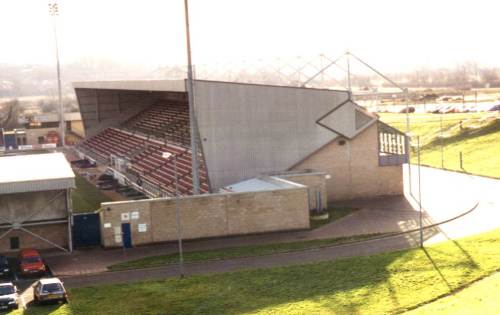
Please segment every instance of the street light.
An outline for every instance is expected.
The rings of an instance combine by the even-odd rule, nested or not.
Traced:
[[[60,66],[58,46],[57,30],[56,23],[56,16],[59,16],[58,2],[48,3],[49,9],[49,15],[52,16],[55,44],[56,62],[57,72],[58,94],[58,102],[60,114],[60,138],[61,136],[60,142],[62,147],[66,146],[65,145],[65,134],[64,117],[64,113],[62,99],[61,85]]]
[[[176,157],[171,153],[167,152],[163,152],[162,155],[163,158],[168,159],[173,158],[174,171],[175,185],[175,194],[176,216],[176,223],[178,243],[179,257],[179,266],[180,278],[184,277],[183,255],[182,238],[182,233],[180,221],[179,193],[178,186],[178,177]]]
[[[191,54],[190,29],[189,24],[189,9],[188,0],[184,0],[185,21],[186,39],[188,68],[187,71],[187,88],[190,123],[190,139],[192,155],[192,162],[191,160],[192,168],[193,195],[199,194],[199,175],[198,171],[199,167],[198,154],[198,144],[197,140],[198,135],[197,124],[195,120],[194,99],[194,91],[193,74]]]

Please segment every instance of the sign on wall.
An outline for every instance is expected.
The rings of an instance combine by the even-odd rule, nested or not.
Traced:
[[[138,224],[138,232],[147,232],[147,224],[143,223],[142,224]]]
[[[121,227],[119,226],[115,227],[114,228],[114,237],[115,243],[121,243],[122,241],[122,234]]]
[[[130,220],[130,213],[126,212],[127,213],[121,213],[121,221],[126,221]]]
[[[131,218],[132,220],[136,220],[139,219],[139,211],[134,211],[132,212],[131,213]]]

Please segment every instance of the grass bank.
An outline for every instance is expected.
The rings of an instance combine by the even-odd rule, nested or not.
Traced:
[[[495,113],[488,113],[471,113],[449,114],[443,115],[443,136],[441,140],[440,125],[440,115],[432,114],[411,114],[411,132],[413,136],[419,135],[421,139],[421,164],[442,168],[442,155],[444,162],[444,168],[453,170],[464,171],[475,174],[496,177],[500,178],[500,119],[494,119]],[[392,126],[404,131],[406,130],[405,114],[381,114],[381,119]],[[416,164],[417,160],[414,150],[412,162]],[[460,152],[462,152],[463,164],[460,164]],[[417,139],[413,138],[414,146]],[[462,128],[459,127],[462,120]]]
[[[347,207],[339,207],[331,205],[329,205],[327,211],[329,215],[328,219],[324,220],[315,220],[311,219],[310,222],[310,227],[311,229],[315,229],[329,223],[339,219],[352,213],[358,210],[360,210],[359,209]]]
[[[70,290],[70,305],[42,308],[33,308],[25,314],[177,314],[321,314],[392,314],[401,312],[447,295],[469,284],[479,278],[492,274],[500,268],[500,229],[455,241],[450,241],[421,249],[406,250],[370,256],[342,259],[329,262],[190,277],[182,280],[176,279],[121,285],[110,285]]]
[[[245,257],[260,256],[299,250],[316,248],[324,246],[340,244],[352,241],[367,239],[382,234],[368,234],[349,237],[344,237],[328,239],[271,244],[246,246],[213,250],[185,252],[183,257],[185,262],[194,262],[220,260]],[[178,263],[179,257],[177,253],[175,254],[152,256],[116,264],[108,267],[109,270],[114,271],[133,269],[138,269],[155,267]]]
[[[495,273],[495,274],[473,284],[469,287],[457,293],[428,304],[409,312],[405,313],[405,315],[415,315],[434,314],[438,315],[459,314],[498,314],[500,309],[500,301],[497,299],[500,294],[500,273]]]
[[[103,202],[112,201],[92,184],[88,182],[85,178],[77,174],[75,175],[76,189],[72,193],[72,204],[74,212],[77,213],[94,211],[100,208],[100,203]]]

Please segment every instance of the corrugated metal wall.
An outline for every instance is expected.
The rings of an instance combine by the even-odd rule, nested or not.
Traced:
[[[195,81],[195,103],[199,130],[211,183],[214,189],[256,176],[261,173],[280,171],[287,169],[335,138],[337,134],[317,124],[316,120],[349,98],[348,93],[344,91],[310,89],[204,81]]]

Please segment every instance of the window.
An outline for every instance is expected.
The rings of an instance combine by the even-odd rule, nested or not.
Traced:
[[[10,240],[10,249],[19,249],[19,237],[11,237]]]
[[[43,136],[39,136],[38,139],[38,144],[44,144],[45,142],[45,138]]]

